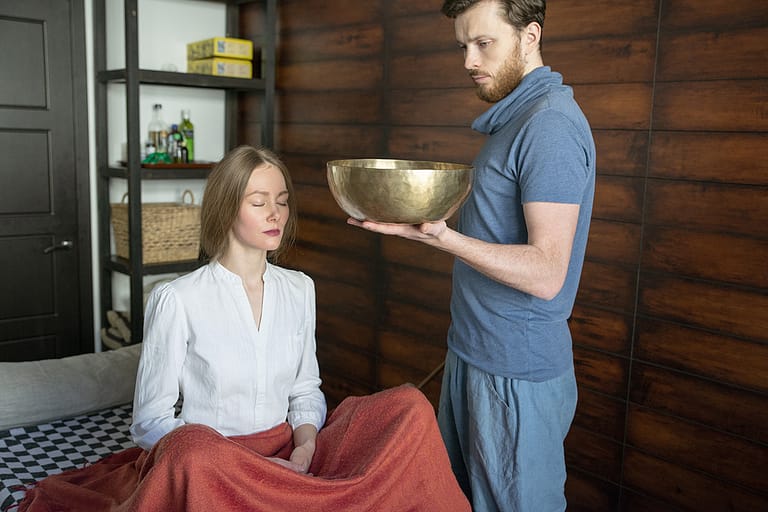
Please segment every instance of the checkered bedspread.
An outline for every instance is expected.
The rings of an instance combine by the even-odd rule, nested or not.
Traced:
[[[0,511],[4,512],[11,509],[23,498],[25,486],[43,478],[48,475],[55,474],[92,463],[110,454],[135,445],[131,439],[129,431],[132,407],[130,403],[118,407],[69,419],[34,426],[14,428],[0,433]]]

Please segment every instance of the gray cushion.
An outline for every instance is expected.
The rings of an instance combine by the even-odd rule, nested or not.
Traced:
[[[142,345],[137,344],[115,350],[85,354],[58,359],[24,362],[0,363],[0,430],[66,418],[130,402],[133,398],[136,374]]]

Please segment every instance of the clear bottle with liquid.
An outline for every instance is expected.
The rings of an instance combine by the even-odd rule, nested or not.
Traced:
[[[193,162],[195,160],[194,143],[194,125],[190,119],[190,109],[185,109],[181,111],[182,119],[179,129],[183,135],[184,141],[184,145],[186,148],[187,158],[189,162]]]
[[[148,139],[156,153],[167,153],[167,142],[168,128],[162,116],[162,104],[154,104],[153,109],[152,118],[148,126]]]

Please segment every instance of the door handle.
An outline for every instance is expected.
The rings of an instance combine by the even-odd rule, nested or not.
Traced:
[[[59,243],[48,247],[43,250],[44,254],[48,254],[58,250],[71,250],[74,244],[71,240],[64,240]]]

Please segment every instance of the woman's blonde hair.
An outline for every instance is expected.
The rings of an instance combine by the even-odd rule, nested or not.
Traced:
[[[226,154],[222,160],[215,165],[207,181],[202,203],[200,245],[201,259],[214,259],[220,257],[227,247],[230,231],[237,217],[247,184],[253,170],[266,164],[271,164],[280,170],[285,180],[288,196],[289,212],[280,245],[276,250],[268,252],[268,258],[276,263],[294,241],[297,229],[297,219],[296,200],[292,183],[287,167],[274,152],[266,148],[243,145],[235,148]]]

